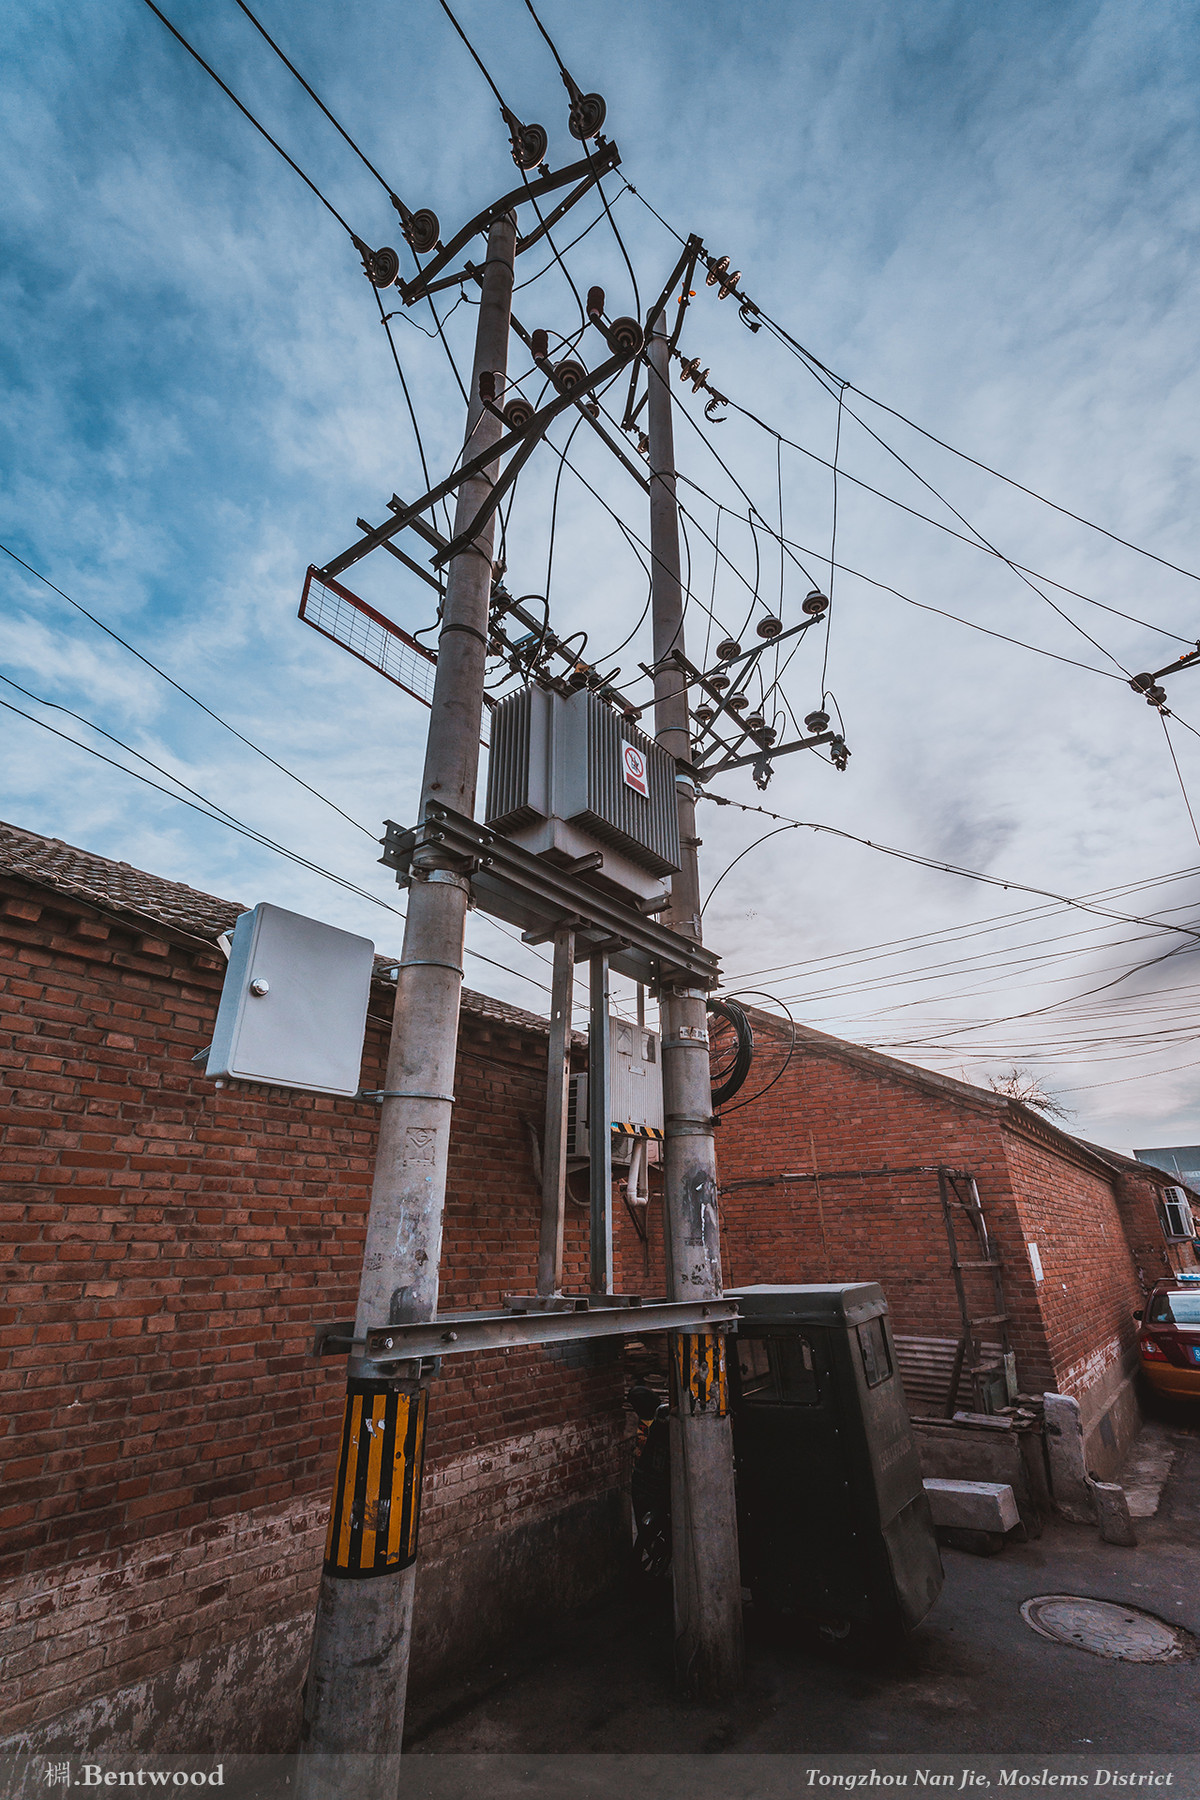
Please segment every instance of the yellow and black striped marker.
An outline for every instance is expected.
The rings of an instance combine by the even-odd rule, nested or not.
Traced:
[[[728,1412],[728,1392],[724,1335],[714,1331],[673,1334],[674,1400],[679,1412],[686,1408],[691,1414],[704,1413],[724,1418]]]
[[[330,1576],[353,1579],[388,1574],[412,1565],[416,1558],[428,1390],[384,1382],[352,1379],[348,1383],[335,1488],[323,1567]]]
[[[665,1131],[659,1128],[616,1121],[611,1121],[611,1131],[615,1134],[621,1136],[642,1138],[652,1141],[665,1141]]]

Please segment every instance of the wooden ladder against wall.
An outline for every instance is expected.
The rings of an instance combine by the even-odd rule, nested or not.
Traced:
[[[1010,1347],[1002,1261],[988,1231],[974,1176],[942,1167],[938,1169],[939,1189],[962,1328],[946,1399],[945,1416],[954,1415],[961,1376],[966,1372],[971,1382],[974,1411],[989,1414],[1016,1396],[1015,1359]],[[953,1201],[963,1210],[981,1255],[964,1259],[960,1257],[955,1227]],[[966,1275],[975,1290],[990,1278],[991,1298],[982,1302],[992,1310],[973,1312]],[[985,1345],[979,1333],[982,1327],[998,1327],[999,1356],[995,1356],[993,1344]]]

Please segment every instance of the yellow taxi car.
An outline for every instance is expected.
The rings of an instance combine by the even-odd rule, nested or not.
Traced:
[[[1144,1311],[1133,1315],[1140,1322],[1139,1343],[1141,1367],[1149,1383],[1156,1391],[1170,1396],[1200,1399],[1200,1275],[1184,1275],[1158,1281],[1148,1299]]]

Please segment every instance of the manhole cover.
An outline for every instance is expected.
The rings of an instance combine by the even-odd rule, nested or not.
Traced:
[[[1021,1614],[1031,1629],[1048,1638],[1106,1658],[1141,1663],[1167,1663],[1194,1657],[1198,1646],[1188,1632],[1134,1606],[1097,1599],[1065,1595],[1046,1595],[1029,1599],[1021,1605]]]

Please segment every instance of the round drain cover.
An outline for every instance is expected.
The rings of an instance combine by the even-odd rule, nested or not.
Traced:
[[[1045,1595],[1026,1600],[1020,1608],[1027,1625],[1043,1636],[1105,1658],[1142,1663],[1165,1663],[1187,1659],[1196,1655],[1197,1645],[1188,1632],[1136,1607],[1099,1599],[1066,1595]]]

